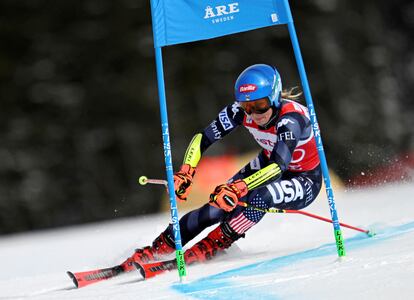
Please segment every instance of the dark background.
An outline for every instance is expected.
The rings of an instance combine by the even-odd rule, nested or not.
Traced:
[[[159,208],[162,189],[148,189],[137,186],[136,179],[143,174],[153,177],[165,177],[149,1],[139,0],[74,0],[70,1],[42,0],[0,0],[0,234],[46,228],[156,212]],[[414,104],[412,97],[414,90],[414,53],[413,49],[414,1],[361,0],[292,1],[291,5],[321,129],[329,165],[348,184],[355,175],[389,163],[414,149]],[[225,105],[231,102],[234,81],[244,68],[253,63],[269,63],[278,67],[285,87],[300,85],[287,28],[271,27],[232,36],[163,48],[164,61],[174,166],[178,167],[189,141],[195,132],[205,127]],[[208,154],[239,153],[258,148],[241,130],[208,150]]]

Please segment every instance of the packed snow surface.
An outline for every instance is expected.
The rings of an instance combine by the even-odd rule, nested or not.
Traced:
[[[115,265],[131,254],[135,248],[149,244],[164,228],[169,220],[169,214],[163,214],[68,228],[7,236],[0,238],[0,299],[220,299],[410,299],[414,298],[414,183],[405,183],[336,193],[336,204],[340,221],[358,227],[375,231],[374,237],[342,227],[347,254],[345,258],[338,260],[332,225],[306,216],[290,214],[269,214],[257,225],[223,255],[205,264],[187,267],[188,275],[184,284],[180,282],[177,272],[172,271],[146,281],[140,281],[139,272],[132,272],[114,279],[75,290],[65,271],[81,271]],[[305,211],[330,217],[327,200],[323,195]],[[185,213],[185,204],[180,209],[180,214]],[[205,236],[208,231],[204,231],[196,240]]]

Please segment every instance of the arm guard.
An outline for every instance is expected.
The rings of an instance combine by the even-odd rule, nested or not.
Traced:
[[[275,177],[280,176],[282,172],[278,164],[274,163],[273,163],[245,178],[243,180],[247,185],[248,190],[251,190],[259,187],[264,185],[264,184],[270,180],[274,179]]]
[[[194,136],[189,145],[187,149],[184,157],[183,164],[189,164],[191,167],[195,168],[201,158],[201,152],[202,154],[201,147],[201,143],[203,135],[199,133]]]

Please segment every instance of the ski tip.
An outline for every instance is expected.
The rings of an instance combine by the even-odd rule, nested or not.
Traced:
[[[73,282],[77,289],[79,287],[78,284],[78,282],[75,276],[72,272],[68,271],[66,272],[68,276],[72,279]]]
[[[145,270],[144,270],[143,266],[142,266],[138,263],[137,262],[133,262],[133,263],[135,267],[139,272],[144,279],[146,278]]]

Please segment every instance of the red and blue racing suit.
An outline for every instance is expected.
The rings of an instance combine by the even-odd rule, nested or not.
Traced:
[[[247,195],[240,200],[246,202],[255,207],[266,209],[273,207],[281,209],[292,209],[299,210],[311,204],[315,199],[320,191],[322,179],[318,155],[307,108],[296,102],[283,99],[279,109],[273,108],[274,112],[268,124],[264,127],[257,125],[250,116],[245,114],[236,102],[224,108],[210,125],[205,128],[201,135],[199,146],[200,155],[210,146],[240,126],[244,126],[262,148],[259,154],[229,180],[229,182],[247,177],[272,163],[276,163],[282,171],[282,176],[267,181],[259,187],[249,191]],[[230,213],[207,204],[188,213],[180,219],[180,225],[182,242],[183,246],[206,228],[217,223],[221,222],[239,235],[243,235],[249,229],[260,221],[265,213],[254,209],[238,206]],[[171,234],[172,230],[170,225],[166,232]]]

